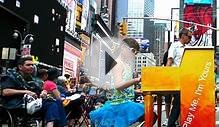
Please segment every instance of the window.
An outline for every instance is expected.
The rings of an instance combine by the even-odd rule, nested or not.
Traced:
[[[20,8],[20,1],[16,0],[16,7]]]

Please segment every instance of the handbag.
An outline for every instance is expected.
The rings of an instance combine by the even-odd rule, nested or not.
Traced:
[[[42,98],[38,98],[36,99],[33,97],[29,95],[25,94],[24,97],[24,102],[26,107],[27,113],[32,115],[33,114],[37,111],[41,109],[42,105]]]

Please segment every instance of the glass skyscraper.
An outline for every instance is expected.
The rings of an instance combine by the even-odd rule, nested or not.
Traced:
[[[154,0],[137,0],[139,1],[133,0],[128,0],[128,17],[152,17],[154,14]],[[143,19],[128,19],[128,35],[129,37],[138,38],[144,38],[144,30],[145,20]]]

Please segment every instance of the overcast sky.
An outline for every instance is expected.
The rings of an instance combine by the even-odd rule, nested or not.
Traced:
[[[153,0],[155,1],[155,5],[154,16],[157,17],[166,18],[170,18],[171,16],[171,8],[179,8],[179,0]]]

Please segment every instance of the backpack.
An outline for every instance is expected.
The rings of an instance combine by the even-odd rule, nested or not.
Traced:
[[[164,53],[163,60],[162,64],[165,66],[166,66],[168,59],[168,50]]]

